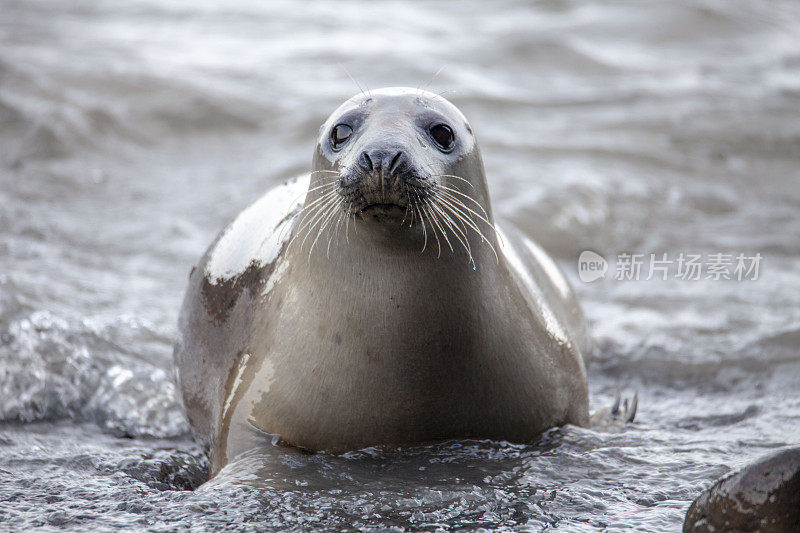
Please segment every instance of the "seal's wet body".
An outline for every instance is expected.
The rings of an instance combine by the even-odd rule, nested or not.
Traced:
[[[354,97],[334,112],[321,129],[311,174],[281,185],[244,211],[215,241],[192,274],[181,316],[181,334],[175,352],[176,371],[190,423],[201,441],[210,449],[214,473],[237,455],[275,435],[290,445],[335,452],[375,445],[399,445],[451,438],[487,438],[526,442],[554,425],[588,423],[588,395],[582,356],[589,345],[584,318],[565,279],[543,251],[512,228],[495,229],[480,152],[467,120],[450,102],[430,93],[405,89],[386,89]]]

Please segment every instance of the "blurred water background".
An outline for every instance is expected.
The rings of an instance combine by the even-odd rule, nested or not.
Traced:
[[[531,2],[328,2],[0,0],[0,529],[218,528],[466,529],[676,532],[691,500],[716,477],[775,448],[800,441],[800,5],[763,0],[613,2],[603,4],[582,0]],[[593,409],[610,404],[618,387],[640,399],[636,424],[612,433],[570,427],[554,430],[533,446],[480,442],[454,442],[397,452],[370,450],[339,457],[282,453],[282,468],[257,473],[274,485],[248,491],[233,483],[202,487],[207,463],[191,440],[171,380],[171,347],[188,271],[223,224],[270,186],[308,169],[318,127],[335,106],[358,90],[346,71],[365,87],[425,85],[444,66],[429,88],[450,98],[469,117],[483,150],[496,215],[520,226],[554,255],[574,283],[601,349],[587,362]],[[585,284],[577,278],[576,259],[587,248],[611,258],[621,252],[762,254],[757,281],[616,281],[611,270],[605,279]]]

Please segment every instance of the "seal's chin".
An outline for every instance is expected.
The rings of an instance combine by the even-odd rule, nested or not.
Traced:
[[[389,203],[375,203],[364,206],[359,213],[359,217],[365,221],[383,223],[401,222],[405,217],[407,213],[407,207]]]

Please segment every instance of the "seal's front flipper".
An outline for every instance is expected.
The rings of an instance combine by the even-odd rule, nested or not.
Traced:
[[[611,406],[602,408],[591,415],[590,422],[590,427],[594,429],[603,430],[620,427],[624,424],[633,422],[637,413],[638,403],[638,393],[635,392],[631,402],[626,398],[622,401],[620,392],[618,388],[613,405]]]

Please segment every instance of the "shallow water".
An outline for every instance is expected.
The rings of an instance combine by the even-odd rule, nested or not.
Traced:
[[[449,3],[351,2],[272,3],[256,6],[243,2],[69,2],[4,0],[0,16],[0,529],[229,527],[455,529],[678,531],[689,502],[716,477],[772,449],[800,441],[800,9],[793,3],[753,1],[617,3],[602,7],[589,2],[466,2],[456,10]],[[636,423],[608,432],[570,427],[557,429],[531,447],[488,442],[453,442],[401,451],[365,450],[341,458],[271,449],[241,459],[220,479],[202,487],[207,463],[188,435],[171,379],[171,346],[189,269],[224,223],[271,185],[308,168],[317,128],[338,103],[358,90],[346,70],[364,86],[424,85],[444,66],[429,88],[448,97],[468,115],[482,146],[496,213],[520,226],[553,254],[574,283],[601,349],[587,364],[593,409],[610,404],[617,389],[640,395]],[[758,280],[618,281],[612,274],[590,284],[578,280],[577,256],[587,248],[612,259],[622,252],[763,255]],[[241,488],[265,479],[268,488]]]

